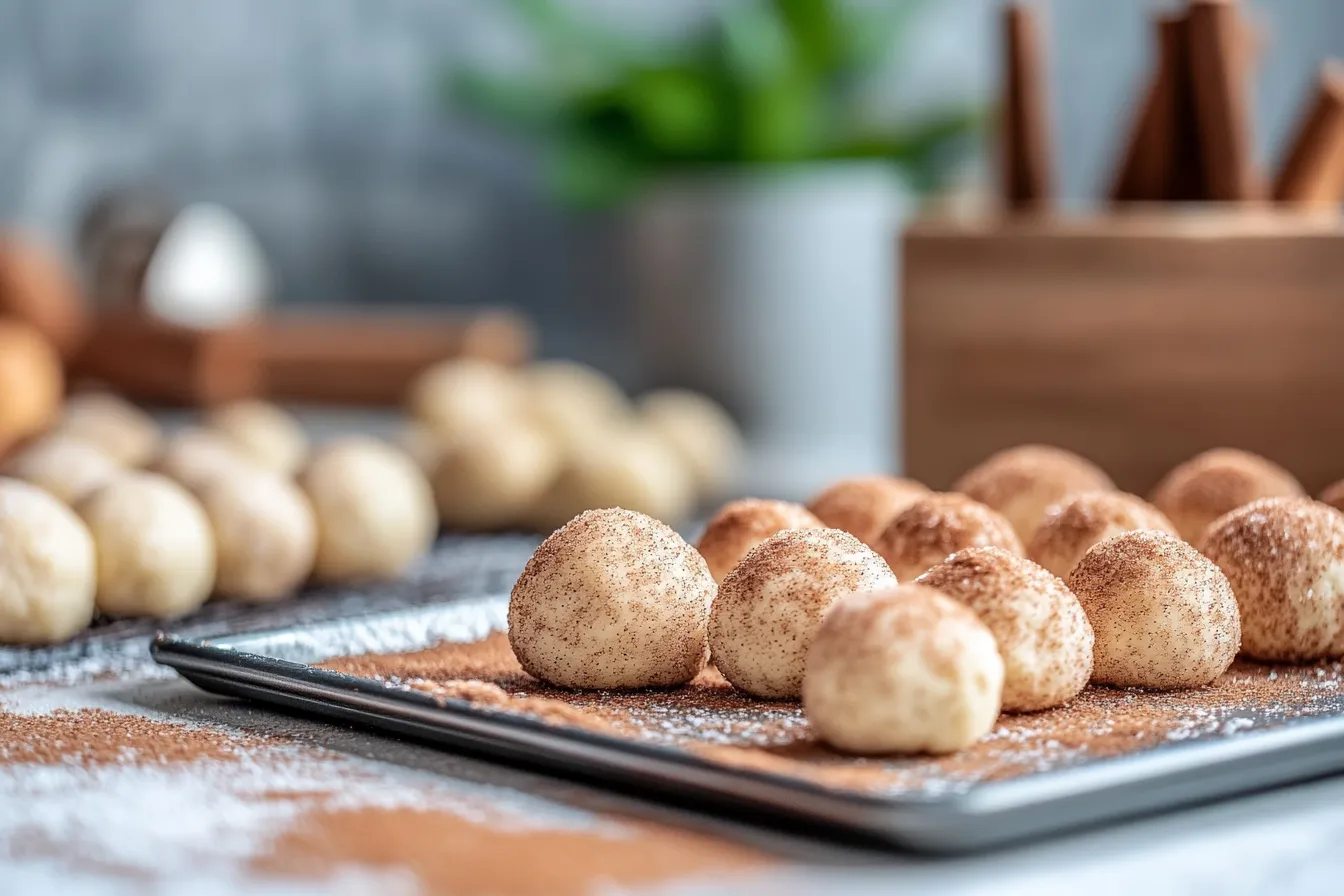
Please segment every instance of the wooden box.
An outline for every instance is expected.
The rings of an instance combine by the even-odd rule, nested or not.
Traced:
[[[1227,445],[1259,452],[1291,469],[1312,492],[1344,475],[1344,228],[1339,219],[1246,212],[1153,212],[1077,221],[1040,219],[918,223],[904,236],[903,338],[904,450],[907,473],[938,489],[948,487],[957,475],[993,451],[1023,442],[1046,442],[1072,449],[1100,463],[1122,488],[1143,494],[1173,465],[1208,447]]]

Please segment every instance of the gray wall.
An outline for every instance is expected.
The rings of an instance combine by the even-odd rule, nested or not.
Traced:
[[[516,52],[493,0],[0,0],[0,217],[64,237],[89,196],[105,185],[143,178],[161,183],[185,198],[215,198],[236,208],[256,227],[279,268],[286,300],[520,305],[541,317],[551,351],[576,352],[608,365],[622,366],[618,299],[607,266],[611,228],[579,225],[541,200],[523,151],[453,116],[439,105],[432,88],[443,61],[463,52]],[[1049,5],[1057,134],[1061,134],[1061,183],[1074,204],[1086,204],[1105,180],[1150,51],[1144,3],[1056,0]],[[944,95],[987,96],[996,71],[994,0],[944,0],[930,7],[887,101],[898,110]],[[1270,33],[1257,95],[1260,152],[1271,159],[1318,61],[1328,54],[1344,55],[1344,3],[1334,0],[1251,3]],[[680,28],[710,1],[673,4],[657,0],[572,0],[595,15],[620,16],[634,28]]]

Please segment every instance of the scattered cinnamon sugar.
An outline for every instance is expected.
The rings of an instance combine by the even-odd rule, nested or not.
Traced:
[[[207,759],[233,759],[268,739],[232,734],[206,728],[191,727],[97,709],[78,709],[35,715],[0,712],[0,765],[31,764],[58,764],[91,767],[127,763],[142,766],[178,764]]]
[[[1067,706],[1032,714],[1004,715],[992,733],[973,747],[946,757],[857,758],[840,754],[815,741],[798,704],[753,699],[734,690],[711,668],[685,687],[666,691],[624,692],[569,692],[547,686],[523,674],[501,633],[473,643],[445,643],[413,653],[341,658],[323,664],[324,668],[424,688],[437,685],[463,700],[480,693],[490,707],[543,716],[556,724],[574,724],[637,740],[683,748],[713,761],[745,769],[781,774],[839,788],[886,794],[945,791],[1147,749],[1196,737],[1223,737],[1282,724],[1296,718],[1344,712],[1344,662],[1301,666],[1272,666],[1239,661],[1213,685],[1195,690],[1160,692],[1090,686]],[[470,678],[473,686],[455,690],[455,683]],[[498,687],[481,691],[480,682]]]

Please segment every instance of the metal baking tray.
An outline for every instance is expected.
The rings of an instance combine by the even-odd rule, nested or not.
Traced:
[[[474,641],[505,625],[507,597],[498,595],[353,619],[202,640],[161,634],[152,645],[153,657],[205,690],[431,742],[729,816],[879,844],[936,853],[965,853],[1058,832],[1228,797],[1344,771],[1344,713],[1292,720],[1230,736],[1213,731],[1115,758],[1097,758],[1004,781],[982,782],[958,791],[879,795],[836,789],[789,776],[722,765],[681,749],[544,723],[533,719],[307,665],[337,656],[418,649],[444,640]]]

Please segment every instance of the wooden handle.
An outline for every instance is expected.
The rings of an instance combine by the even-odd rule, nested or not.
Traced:
[[[1052,199],[1051,162],[1042,37],[1038,18],[1034,9],[1020,4],[1011,4],[1005,8],[1004,28],[1005,48],[1005,93],[1002,114],[1003,186],[1005,203],[1014,210],[1047,207]]]
[[[1256,197],[1256,177],[1252,159],[1245,73],[1248,59],[1242,29],[1235,6],[1221,0],[1193,0],[1189,8],[1189,50],[1195,114],[1206,198],[1218,201],[1247,201]]]
[[[1323,67],[1319,77],[1317,92],[1300,123],[1274,186],[1273,197],[1277,202],[1303,207],[1316,207],[1334,205],[1344,200],[1344,64],[1330,60]]]

